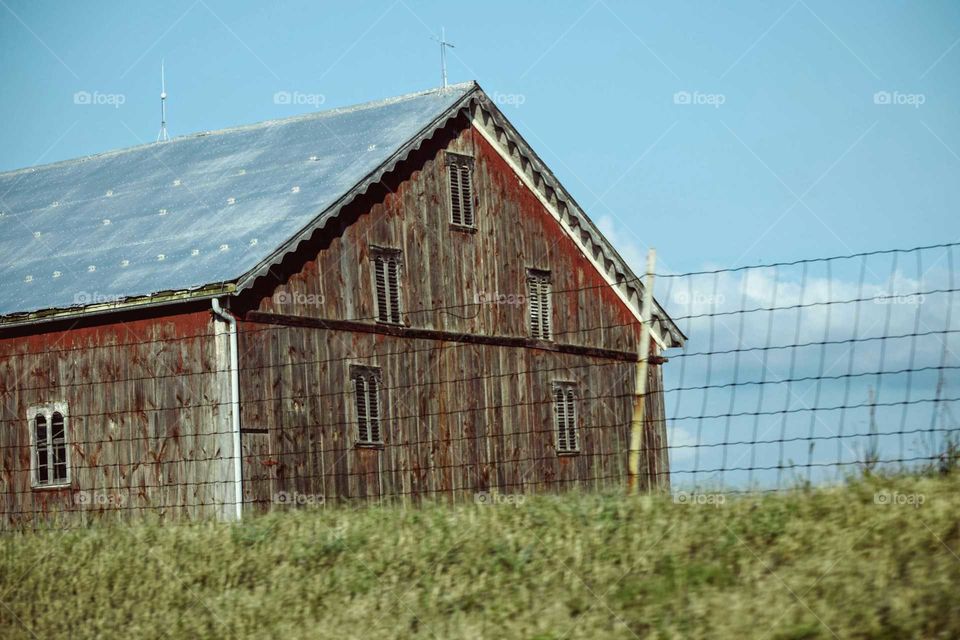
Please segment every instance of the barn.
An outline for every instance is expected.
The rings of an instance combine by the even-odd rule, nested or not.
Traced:
[[[295,505],[394,499],[497,500],[501,496],[623,484],[641,341],[640,318],[651,318],[640,485],[661,488],[669,482],[661,372],[664,350],[682,345],[685,337],[655,301],[645,310],[640,280],[478,84],[472,82],[365,104],[184,137],[0,175],[0,505],[7,528],[150,514],[163,519],[239,518],[245,512]]]

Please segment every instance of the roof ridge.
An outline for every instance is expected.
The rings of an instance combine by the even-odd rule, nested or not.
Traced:
[[[89,155],[76,157],[45,164],[31,166],[0,172],[0,179],[38,171],[79,164],[93,160],[110,157],[160,145],[168,145],[197,138],[256,129],[283,123],[289,123],[323,118],[367,109],[376,108],[432,94],[439,94],[459,90],[468,90],[479,85],[474,79],[466,82],[449,85],[445,88],[434,88],[325,110],[299,114],[283,118],[277,118],[213,130],[206,130],[180,135],[163,142],[154,142],[108,150]]]

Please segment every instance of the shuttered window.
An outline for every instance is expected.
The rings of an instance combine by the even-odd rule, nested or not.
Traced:
[[[31,437],[32,486],[37,487],[59,486],[70,484],[68,456],[66,406],[59,404],[31,407],[28,413],[28,419]]]
[[[401,264],[401,254],[399,250],[376,247],[372,249],[374,268],[374,284],[376,299],[376,317],[379,322],[400,324],[402,319],[401,312],[400,278]]]
[[[380,396],[381,380],[381,373],[379,368],[353,365],[350,372],[353,387],[357,421],[357,444],[366,445],[382,443],[381,421],[381,400]]]
[[[577,403],[578,394],[576,384],[569,382],[553,382],[554,427],[557,437],[557,453],[574,453],[579,452],[578,410]]]
[[[473,158],[457,154],[447,153],[447,168],[450,197],[451,222],[454,226],[475,228],[475,202],[473,184]]]
[[[529,326],[530,336],[536,339],[550,340],[552,336],[551,320],[552,316],[551,291],[551,279],[549,271],[533,270],[528,270],[527,283],[527,297],[529,316]]]

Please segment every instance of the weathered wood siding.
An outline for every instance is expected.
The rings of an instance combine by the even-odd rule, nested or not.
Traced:
[[[371,245],[402,249],[403,269],[402,279],[404,316],[411,327],[496,336],[527,337],[526,268],[551,270],[552,277],[556,342],[636,352],[636,333],[630,312],[534,195],[479,133],[469,126],[449,143],[450,151],[475,156],[476,232],[460,231],[451,226],[448,205],[448,187],[442,149],[392,188],[389,194],[347,228],[332,232],[328,246],[259,303],[259,311],[323,318],[372,320],[376,314],[370,251]],[[504,303],[476,303],[502,295]],[[508,304],[519,297],[521,304]]]
[[[535,196],[477,131],[461,119],[419,149],[379,190],[362,196],[347,219],[321,233],[234,304],[239,315],[244,501],[258,505],[412,496],[471,500],[477,492],[520,493],[623,484],[633,400],[637,330],[632,315]],[[228,345],[224,324],[197,305],[179,310],[91,320],[81,325],[0,333],[0,520],[3,526],[40,526],[105,517],[229,517],[234,507]],[[32,488],[29,406],[65,402],[72,482],[65,488]],[[351,363],[381,367],[383,447],[356,447],[356,412],[349,374]],[[403,327],[376,324],[371,246],[401,249]],[[450,226],[444,154],[447,150],[475,157],[476,230],[466,231]],[[667,484],[666,436],[659,367],[650,368],[644,464],[645,484]],[[527,338],[526,269],[552,272],[552,342]],[[551,390],[553,381],[577,382],[580,453],[558,455]]]
[[[248,498],[262,501],[273,495],[323,496],[328,499],[400,495],[443,495],[493,491],[511,494],[575,486],[619,485],[624,479],[633,386],[632,365],[542,350],[409,339],[370,333],[287,327],[274,331],[253,325],[241,352],[269,366],[244,374],[244,427],[269,430],[271,451],[263,458],[248,457],[247,468],[255,469],[258,461],[266,462],[255,476],[271,480],[269,491],[248,485]],[[383,367],[383,450],[356,447],[355,401],[348,376],[351,362]],[[552,380],[574,381],[579,384],[580,455],[557,456],[551,392]]]
[[[630,312],[531,191],[524,186],[503,159],[479,133],[464,122],[423,149],[418,161],[393,178],[389,192],[349,223],[327,231],[317,243],[318,250],[261,292],[241,324],[242,413],[246,439],[268,433],[267,451],[249,445],[245,464],[258,487],[245,482],[247,499],[264,503],[267,496],[347,499],[386,495],[469,496],[478,491],[509,493],[623,484],[634,387],[635,363],[624,359],[637,352],[637,329]],[[383,368],[384,449],[357,447],[350,363]],[[401,249],[403,266],[401,285],[405,324],[410,330],[377,327],[370,247]],[[445,149],[475,157],[476,229],[472,233],[450,225]],[[580,455],[557,455],[551,389],[554,379],[579,383]],[[553,290],[553,343],[527,341],[526,269],[550,270]],[[665,445],[662,396],[649,397],[646,444]],[[650,472],[663,475],[665,451],[652,451],[642,459]],[[619,351],[621,358],[577,352],[575,346]],[[297,319],[353,320],[373,327],[346,326],[342,323],[301,322]],[[660,389],[660,367],[650,367],[650,386]],[[477,337],[508,338],[502,343],[471,344]],[[431,338],[414,330],[444,331]]]
[[[57,526],[100,517],[124,518],[144,515],[190,517],[221,516],[224,501],[234,498],[223,481],[230,478],[228,405],[224,405],[223,375],[217,373],[226,343],[214,337],[211,313],[196,312],[160,318],[133,320],[0,339],[0,510],[3,526]],[[31,488],[30,406],[55,402],[67,403],[67,442],[70,450],[71,484],[64,488]]]

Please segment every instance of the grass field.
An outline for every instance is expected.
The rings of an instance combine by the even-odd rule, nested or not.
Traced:
[[[692,497],[679,504],[666,496],[629,499],[619,495],[567,495],[521,499],[520,504],[322,509],[274,514],[234,524],[120,526],[0,536],[0,637],[247,638],[609,638],[960,638],[960,477],[898,478],[863,480],[838,488],[739,498]]]

